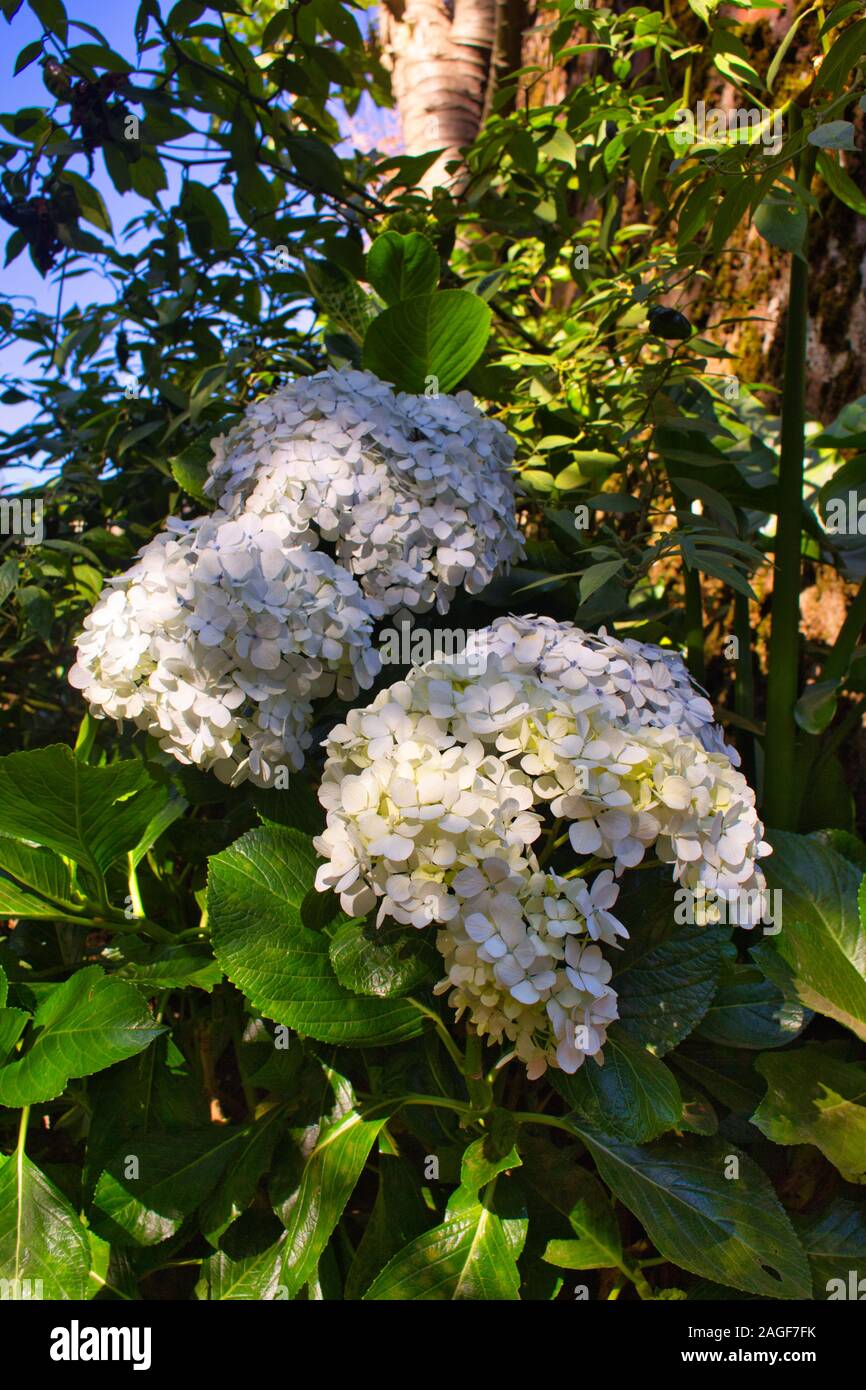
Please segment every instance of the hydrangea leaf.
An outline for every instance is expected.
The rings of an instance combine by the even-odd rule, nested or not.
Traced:
[[[402,390],[422,394],[434,377],[436,391],[445,393],[453,390],[483,353],[490,328],[491,310],[483,300],[467,291],[451,289],[405,299],[387,309],[370,323],[365,335],[362,356],[363,366]]]
[[[145,1049],[165,1030],[155,1022],[135,986],[104,974],[98,965],[84,968],[52,990],[40,1004],[33,1018],[34,1040],[18,1059],[0,1068],[0,1105],[14,1107],[49,1101],[62,1093],[70,1079],[88,1076]]]
[[[717,927],[676,926],[674,891],[668,870],[644,870],[630,879],[627,874],[615,912],[631,934],[616,958],[614,984],[618,994],[621,1028],[637,1042],[652,1048],[658,1057],[673,1049],[697,1027],[712,1003],[721,970],[728,930]]]
[[[116,1147],[97,1182],[94,1197],[94,1229],[113,1244],[147,1246],[162,1242],[178,1231],[186,1217],[196,1210],[218,1183],[230,1161],[236,1160],[246,1132],[243,1128],[222,1129],[212,1126],[194,1129],[131,1135]]]
[[[325,1249],[364,1168],[373,1145],[392,1111],[386,1107],[378,1106],[375,1115],[367,1115],[354,1108],[320,1128],[315,1146],[306,1159],[296,1197],[285,1216],[287,1237],[280,1279],[291,1298],[315,1275],[318,1262]],[[348,1082],[332,1073],[339,1086],[345,1089]]]
[[[835,1198],[824,1210],[804,1216],[795,1214],[791,1219],[805,1250],[812,1272],[814,1294],[816,1298],[826,1298],[836,1292],[837,1297],[849,1297],[852,1275],[857,1290],[856,1297],[861,1298],[865,1290],[859,1282],[866,1279],[866,1207],[857,1205],[843,1198]],[[842,1280],[841,1290],[838,1283],[834,1291],[830,1286],[831,1280]]]
[[[750,1158],[734,1149],[728,1141],[701,1137],[666,1138],[642,1147],[631,1145],[575,1121],[575,1131],[589,1148],[600,1175],[620,1201],[639,1218],[660,1254],[675,1264],[705,1278],[722,1281],[735,1288],[777,1299],[810,1299],[811,1281],[805,1255],[767,1177]],[[738,1165],[736,1178],[727,1176],[734,1158]]]
[[[813,1015],[797,1001],[786,1000],[781,990],[752,966],[725,962],[719,986],[708,1011],[695,1031],[694,1036],[724,1046],[757,1049],[781,1047],[797,1038]]]
[[[345,989],[335,975],[329,958],[329,936],[306,925],[302,908],[313,883],[317,859],[308,840],[297,830],[271,825],[251,831],[210,862],[208,902],[215,955],[226,975],[264,1015],[321,1041],[362,1045],[397,1041],[422,1032],[424,1021],[418,1010],[407,1001],[364,998]]]
[[[432,983],[441,971],[441,958],[427,935],[393,923],[385,923],[380,927],[364,919],[351,919],[339,926],[332,938],[329,949],[331,962],[339,982],[354,993],[384,998],[404,996],[424,985]]]
[[[0,916],[56,919],[62,912],[62,904],[70,902],[74,898],[70,865],[53,851],[21,843],[4,836],[0,838]]]
[[[784,832],[770,834],[775,853],[765,861],[768,885],[782,891],[783,917],[782,930],[752,946],[751,954],[764,974],[791,999],[846,1026],[862,1040],[866,1040],[866,931],[857,906],[861,875],[850,862],[814,839]],[[861,890],[861,911],[866,902]]]
[[[598,1067],[590,1057],[575,1074],[551,1073],[555,1088],[586,1121],[634,1142],[641,1143],[655,1138],[680,1124],[683,1104],[676,1078],[664,1063],[621,1030],[613,1029],[607,1036],[604,1046],[604,1065]]]
[[[866,1067],[839,1059],[827,1044],[811,1043],[803,1047],[781,1053],[766,1053],[757,1059],[756,1068],[768,1083],[767,1095],[751,1119],[766,1137],[779,1144],[814,1144],[849,1182],[866,1182]]]
[[[365,1301],[515,1301],[519,1299],[519,1273],[501,1218],[485,1206],[476,1204],[415,1239],[391,1260],[365,1294]]]
[[[12,1297],[63,1301],[88,1299],[97,1292],[97,1285],[89,1280],[91,1262],[88,1235],[68,1200],[26,1155],[21,1155],[20,1168],[16,1154],[0,1158],[0,1282],[12,1281]]]
[[[368,280],[389,306],[413,296],[429,294],[437,288],[440,271],[439,257],[429,240],[417,231],[404,235],[393,231],[388,231],[375,238],[367,255],[366,266]]]
[[[141,762],[132,760],[95,768],[79,761],[65,745],[54,745],[41,749],[19,752],[0,758],[0,833],[47,847],[67,857],[99,877],[118,857],[134,848],[166,798],[167,789],[154,783]]]

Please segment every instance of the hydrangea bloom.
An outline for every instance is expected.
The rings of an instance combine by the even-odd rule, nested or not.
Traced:
[[[325,554],[302,547],[287,548],[268,520],[249,513],[233,519],[220,512],[192,522],[170,519],[167,529],[145,546],[127,574],[110,579],[78,639],[78,659],[68,676],[99,715],[130,719],[153,735],[177,760],[213,770],[221,780],[235,784],[248,777],[261,786],[272,783],[277,766],[299,768],[310,740],[311,700],[337,689],[345,699],[370,686],[380,664],[372,644],[373,612],[352,577]]]
[[[611,946],[627,931],[612,915],[622,871],[637,865],[651,847],[684,887],[711,889],[721,897],[753,891],[757,906],[765,884],[757,860],[767,851],[750,789],[712,721],[712,707],[691,682],[680,656],[662,649],[536,618],[502,618],[474,638],[463,657],[427,662],[332,731],[320,797],[327,813],[327,828],[315,845],[327,862],[318,871],[317,886],[336,889],[347,912],[363,915],[378,905],[378,916],[416,927],[437,923],[452,1005],[468,1009],[476,1031],[510,1039],[533,1076],[550,1064],[571,1071],[603,1046],[605,1025],[617,1016],[609,969],[596,942]],[[613,864],[590,882],[543,872],[534,848],[553,820],[564,823],[582,875],[604,860]],[[473,643],[485,645],[486,670],[473,657]]]
[[[481,415],[468,392],[430,397],[399,393],[367,371],[330,369],[311,377],[301,378],[249,407],[237,428],[214,441],[207,491],[227,513],[248,510],[269,518],[287,543],[315,546],[322,540],[334,546],[337,560],[355,575],[365,594],[391,613],[400,608],[446,612],[458,586],[477,594],[497,572],[523,554],[515,517],[513,483],[509,468],[516,446],[502,425]]]

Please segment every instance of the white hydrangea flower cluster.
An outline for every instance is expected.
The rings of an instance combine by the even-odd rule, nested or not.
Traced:
[[[523,555],[515,514],[513,481],[509,469],[516,445],[502,425],[479,413],[469,392],[427,397],[398,392],[368,371],[330,369],[311,377],[301,378],[249,408],[242,422],[226,436],[215,440],[207,492],[230,514],[245,510],[269,517],[289,544],[332,544],[337,560],[356,577],[365,594],[390,614],[402,607],[418,613],[435,607],[444,614],[459,587],[479,593],[495,574]]]
[[[368,372],[330,370],[298,381],[250,407],[237,430],[215,442],[208,491],[220,499],[217,512],[192,522],[170,520],[165,531],[144,548],[127,574],[111,579],[85,624],[69,680],[84,693],[97,715],[132,719],[181,762],[212,770],[224,782],[272,785],[281,769],[299,769],[311,740],[312,701],[336,691],[345,700],[370,687],[382,664],[374,645],[374,624],[392,609],[438,606],[444,613],[459,584],[474,593],[521,553],[509,464],[515,447],[502,426],[481,416],[468,394],[430,398],[398,394]],[[333,543],[336,559],[319,542]]]
[[[533,1077],[550,1065],[573,1072],[588,1054],[600,1059],[606,1025],[618,1015],[609,966],[596,942],[613,947],[626,930],[609,911],[617,901],[619,876],[653,850],[685,887],[711,889],[721,896],[753,890],[758,908],[765,881],[756,861],[767,853],[751,790],[713,723],[712,706],[692,684],[680,656],[656,647],[589,633],[545,618],[502,618],[473,638],[462,657],[428,662],[331,732],[320,798],[327,812],[327,828],[315,844],[323,859],[316,886],[337,891],[345,911],[359,916],[371,911],[418,928],[435,923],[448,972],[440,987],[483,1035],[510,1039]],[[592,882],[545,872],[534,848],[551,822],[545,846],[566,826],[580,876],[611,862]],[[487,662],[482,674],[473,656],[473,644],[483,644]]]
[[[328,694],[336,687],[344,699],[370,686],[381,665],[372,644],[373,615],[355,580],[325,554],[302,547],[289,548],[265,520],[251,514],[232,519],[220,512],[192,522],[170,519],[166,530],[144,547],[130,571],[109,581],[85,624],[69,679],[101,714],[135,721],[181,762],[213,770],[220,780],[235,784],[248,778],[269,786],[278,767],[301,768],[310,740],[311,700]]]

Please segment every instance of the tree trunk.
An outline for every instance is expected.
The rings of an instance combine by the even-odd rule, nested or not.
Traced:
[[[407,153],[415,155],[441,150],[439,157],[420,182],[426,193],[441,184],[458,192],[465,174],[459,168],[449,173],[446,167],[476,138],[487,110],[497,32],[497,0],[400,0],[386,0],[380,9],[380,35],[384,65],[390,69]]]

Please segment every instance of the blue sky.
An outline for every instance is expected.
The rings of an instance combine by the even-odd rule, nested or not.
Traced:
[[[26,5],[21,8],[10,25],[1,19],[4,110],[12,111],[28,105],[43,106],[54,103],[43,84],[39,61],[14,77],[14,66],[19,51],[42,34],[42,26]],[[69,13],[101,30],[109,46],[132,59],[135,53],[133,26],[139,0],[74,0]],[[25,251],[10,266],[0,270],[0,288],[20,301],[26,299],[48,313],[56,311],[58,271],[42,279]],[[120,198],[107,175],[101,158],[97,157],[92,181],[103,196],[117,236],[121,237],[123,226],[146,205],[132,194]],[[97,272],[66,283],[62,308],[66,310],[76,302],[87,303],[113,298],[113,290]],[[13,344],[3,350],[3,373],[32,374],[25,362],[31,350],[31,344]],[[12,429],[28,418],[32,408],[27,404],[15,407],[0,404],[0,431]],[[20,486],[25,481],[44,476],[23,465],[5,473],[3,484]],[[70,42],[93,42],[92,36],[76,28],[70,20]],[[4,222],[2,246],[12,230]]]

